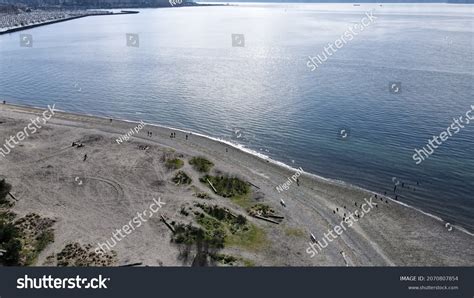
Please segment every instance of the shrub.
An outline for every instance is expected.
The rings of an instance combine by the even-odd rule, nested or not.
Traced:
[[[22,249],[22,247],[21,242],[17,239],[10,239],[9,241],[3,244],[2,243],[3,248],[6,252],[3,255],[1,259],[3,264],[9,266],[15,266],[19,265],[20,257],[20,253]]]
[[[5,251],[0,259],[1,262],[5,265],[18,265],[20,257],[20,252],[22,248],[21,242],[19,240],[19,232],[17,228],[13,224],[4,222],[5,221],[0,221],[0,247]]]
[[[6,199],[6,197],[11,190],[11,188],[12,188],[10,184],[6,183],[5,179],[2,179],[0,182],[0,205],[8,202]]]
[[[247,209],[248,214],[253,215],[257,215],[264,216],[273,215],[275,212],[270,206],[262,204],[255,204],[255,205]]]
[[[211,197],[209,196],[210,195],[204,192],[199,192],[195,194],[197,198],[206,199],[211,199]]]
[[[192,180],[186,173],[182,171],[178,171],[178,173],[172,179],[172,180],[174,183],[179,185],[184,184],[189,184],[193,181]]]
[[[234,265],[239,259],[233,256],[224,254],[210,254],[210,257],[214,260],[221,263],[228,265]]]
[[[226,224],[226,226],[232,234],[234,234],[240,231],[247,231],[248,229],[247,225],[247,220],[244,216],[240,215],[236,216],[226,209],[218,206],[217,205],[211,206],[204,204],[196,204],[200,208],[210,216],[219,221]],[[204,216],[201,214],[201,218]]]
[[[54,234],[52,230],[45,230],[37,237],[37,241],[35,245],[35,251],[39,253],[40,252],[45,249],[48,244],[54,242]]]
[[[196,171],[201,172],[206,172],[206,173],[210,171],[211,167],[215,166],[214,165],[213,163],[202,157],[194,157],[189,161],[189,165],[190,163]]]
[[[243,195],[249,193],[250,189],[249,185],[245,182],[235,177],[213,176],[206,175],[199,180],[208,185],[207,179],[211,182],[215,189],[217,194],[223,197],[233,197]]]

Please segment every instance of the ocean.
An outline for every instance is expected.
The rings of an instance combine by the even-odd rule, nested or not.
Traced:
[[[447,4],[365,4],[276,4],[246,3],[232,6],[141,9],[139,14],[89,17],[0,36],[0,99],[13,103],[40,107],[56,104],[56,108],[66,111],[147,122],[191,131],[229,142],[253,152],[316,175],[345,182],[390,196],[469,230],[474,232],[474,124],[467,125],[440,145],[431,156],[418,165],[412,157],[416,149],[421,149],[433,136],[437,136],[474,105],[473,95],[474,71],[474,6]],[[360,22],[370,10],[376,19],[334,53],[313,72],[307,65],[308,58],[321,54],[325,46],[339,38],[352,26]],[[20,47],[20,34],[31,34],[33,47]],[[127,46],[126,34],[132,34],[137,43]],[[240,46],[232,46],[233,34],[239,34]]]

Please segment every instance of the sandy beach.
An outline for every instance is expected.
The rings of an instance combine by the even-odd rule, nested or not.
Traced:
[[[112,247],[117,255],[111,266],[139,263],[144,266],[191,266],[194,258],[181,258],[182,246],[171,241],[173,233],[160,218],[160,213],[171,222],[198,225],[193,217],[197,204],[215,205],[227,208],[233,215],[241,215],[259,231],[258,236],[242,245],[237,241],[230,241],[218,252],[241,260],[233,265],[240,266],[474,266],[474,237],[456,228],[447,229],[444,222],[388,199],[364,190],[323,179],[304,173],[284,191],[278,191],[276,187],[290,180],[295,171],[250,154],[229,145],[201,136],[147,124],[125,142],[115,141],[139,124],[61,112],[57,112],[41,128],[21,141],[4,157],[0,156],[0,176],[12,185],[12,193],[16,199],[12,210],[19,218],[31,212],[54,220],[54,241],[41,252],[34,265],[52,265],[51,256],[62,251],[67,244],[77,243],[94,247],[110,238],[113,231],[127,224],[136,213],[145,209],[158,197],[165,203],[155,215]],[[251,192],[247,201],[241,202],[215,194],[207,184],[200,181],[203,175],[189,164],[189,159],[200,156],[214,163],[209,175],[229,175],[250,183]],[[47,108],[37,109],[0,103],[0,134],[2,142],[21,131]],[[371,196],[377,205],[312,258],[306,251],[313,235],[319,240],[327,231],[340,223],[349,211],[356,210]],[[277,224],[251,216],[245,208],[256,204],[266,204],[284,219]],[[184,171],[193,181],[188,185],[178,185],[172,181],[178,171]],[[180,170],[166,168],[168,159],[181,159],[184,163]],[[210,198],[202,199],[195,195],[201,192],[207,193]],[[72,146],[73,142],[82,143],[82,147]],[[172,132],[176,133],[176,138],[169,138]]]

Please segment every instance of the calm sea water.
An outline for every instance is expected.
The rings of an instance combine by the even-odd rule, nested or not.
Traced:
[[[338,179],[376,191],[393,194],[394,182],[404,182],[410,189],[398,187],[400,200],[474,231],[474,125],[468,126],[440,146],[430,158],[418,165],[411,159],[415,149],[424,146],[433,135],[438,135],[473,104],[474,69],[473,65],[474,23],[473,6],[440,4],[418,5],[362,4],[359,8],[348,4],[245,4],[239,7],[210,7],[142,10],[138,15],[91,17],[0,36],[0,97],[10,102],[39,106],[55,103],[62,110],[144,121],[193,131],[234,142],[285,163],[325,177]],[[377,21],[342,48],[313,73],[306,65],[307,57],[317,55],[372,8]],[[33,35],[33,48],[20,48],[19,33]],[[231,47],[232,33],[245,34],[245,47]],[[139,48],[126,46],[125,33],[139,34]],[[389,92],[389,82],[402,82],[402,92],[394,95]],[[341,128],[351,132],[345,140],[338,137]]]

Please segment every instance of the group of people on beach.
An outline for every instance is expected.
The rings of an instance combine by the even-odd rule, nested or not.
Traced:
[[[84,144],[83,144],[79,142],[73,141],[72,143],[72,147],[76,147],[75,146],[78,148],[80,148],[84,147]],[[87,159],[87,154],[85,154],[83,158],[83,161],[86,161]]]
[[[171,132],[170,134],[170,138],[176,138],[176,133],[175,132]],[[188,140],[189,137],[187,133],[185,136],[186,141],[187,140]]]

